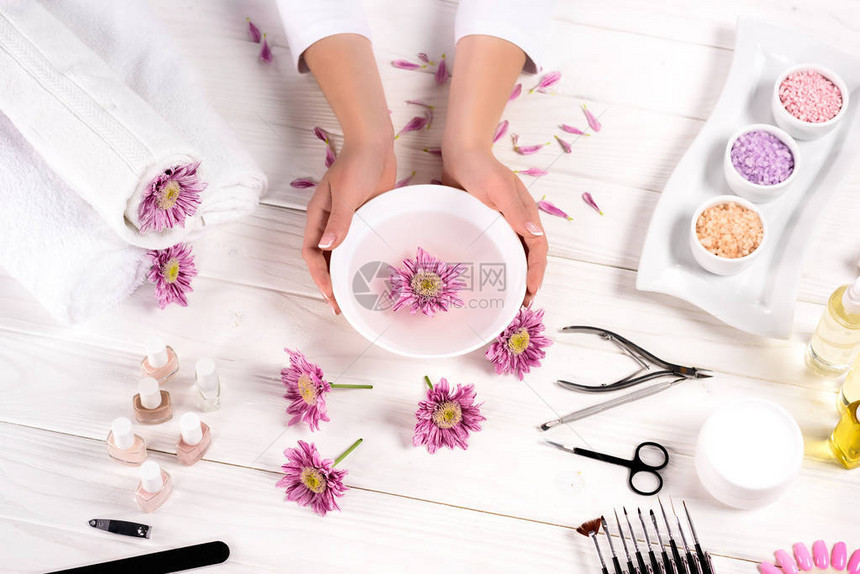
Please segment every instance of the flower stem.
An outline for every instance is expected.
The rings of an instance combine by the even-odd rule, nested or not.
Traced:
[[[356,441],[344,452],[334,461],[333,466],[335,466],[341,462],[345,458],[354,450],[359,446],[364,439],[360,438]]]
[[[431,390],[433,389],[433,385],[430,379],[429,380],[429,376],[425,375],[424,378],[424,380],[428,386]]]
[[[358,384],[335,384],[330,384],[331,388],[354,389],[372,389],[374,385]]]

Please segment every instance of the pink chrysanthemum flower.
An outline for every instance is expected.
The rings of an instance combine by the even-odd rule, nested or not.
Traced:
[[[151,266],[148,272],[148,280],[155,284],[156,297],[160,308],[164,309],[168,304],[174,302],[182,306],[187,306],[186,293],[193,291],[190,284],[191,280],[197,273],[190,245],[181,243],[162,250],[152,250],[147,253]]]
[[[311,506],[313,510],[322,516],[333,510],[340,510],[335,498],[343,496],[347,489],[342,482],[348,471],[333,468],[338,462],[322,458],[314,445],[299,440],[297,448],[290,448],[283,451],[288,461],[281,467],[285,474],[275,485],[286,490],[286,499],[297,503],[302,506]]]
[[[391,297],[396,300],[393,306],[394,312],[405,306],[410,306],[410,313],[414,314],[420,311],[429,317],[440,311],[448,311],[450,307],[463,307],[463,302],[456,294],[467,285],[460,277],[466,268],[461,264],[448,264],[430,255],[419,246],[416,259],[404,259],[402,268],[393,269],[391,277]]]
[[[187,164],[169,168],[152,180],[139,205],[138,214],[140,221],[140,232],[144,233],[152,230],[159,231],[179,225],[184,226],[186,217],[193,215],[196,211],[200,203],[200,193],[206,189],[207,184],[199,179],[198,172],[200,162],[194,162]]]
[[[544,348],[551,345],[552,341],[541,333],[546,329],[542,321],[544,310],[533,311],[529,308],[522,308],[508,327],[500,334],[487,351],[486,356],[494,365],[496,374],[516,373],[521,381],[525,372],[529,374],[531,367],[540,367],[541,361],[545,356]]]
[[[487,420],[480,412],[481,404],[475,404],[476,393],[473,385],[457,386],[456,390],[450,391],[447,379],[443,378],[434,388],[428,378],[424,377],[428,385],[427,399],[420,402],[415,416],[417,420],[412,442],[414,446],[426,445],[430,454],[435,453],[442,445],[451,449],[458,447],[467,450],[469,433],[481,431],[480,422]]]
[[[281,374],[282,381],[286,388],[284,398],[291,402],[285,411],[294,417],[287,424],[293,425],[302,420],[308,424],[311,431],[318,431],[320,421],[328,422],[325,395],[330,392],[332,387],[324,378],[323,372],[319,366],[310,362],[303,353],[285,348],[290,357],[290,367],[282,369]]]

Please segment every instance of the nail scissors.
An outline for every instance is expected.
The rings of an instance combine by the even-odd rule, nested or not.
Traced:
[[[666,467],[669,461],[669,454],[665,447],[659,443],[648,441],[642,443],[637,446],[632,460],[624,459],[610,455],[576,447],[571,447],[549,440],[543,440],[548,444],[571,453],[616,465],[623,466],[629,469],[628,484],[631,490],[643,496],[648,496],[656,494],[662,489],[663,481],[659,471]],[[639,475],[651,475],[656,483],[656,487],[652,489],[642,489],[637,486],[635,477]],[[647,456],[656,456],[655,464],[646,463],[641,456],[644,451]]]
[[[588,385],[562,380],[556,381],[559,385],[572,390],[583,392],[609,392],[630,387],[644,382],[662,377],[667,377],[689,379],[708,378],[713,377],[708,371],[672,363],[663,360],[621,336],[605,329],[589,326],[569,326],[563,328],[561,332],[570,333],[592,333],[612,342],[635,361],[640,367],[637,371],[619,380],[609,384],[593,385]],[[657,371],[651,368],[658,367]]]

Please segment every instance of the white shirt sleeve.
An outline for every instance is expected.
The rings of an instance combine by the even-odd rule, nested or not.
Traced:
[[[292,58],[299,72],[304,73],[309,71],[303,57],[304,51],[317,41],[332,35],[347,33],[359,34],[370,39],[370,30],[360,0],[277,0],[278,9],[283,22]]]
[[[541,70],[544,42],[549,33],[552,14],[552,0],[460,0],[455,23],[455,42],[468,35],[485,35],[497,37],[508,41],[518,46],[525,52],[527,59],[524,70],[533,74]]]

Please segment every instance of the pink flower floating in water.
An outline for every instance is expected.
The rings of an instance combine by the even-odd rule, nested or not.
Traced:
[[[197,273],[190,245],[184,243],[180,243],[163,250],[152,250],[147,253],[151,266],[148,272],[148,280],[155,284],[155,293],[159,306],[162,310],[170,303],[176,303],[183,307],[187,305],[186,293],[193,291],[190,284],[191,280]]]
[[[401,268],[393,269],[391,277],[391,297],[396,300],[393,306],[394,312],[409,305],[412,315],[419,311],[428,316],[432,316],[439,311],[448,311],[450,307],[461,307],[464,303],[456,294],[467,285],[460,277],[466,268],[461,264],[448,264],[428,254],[422,248],[418,247],[416,259],[404,259]]]
[[[140,221],[140,232],[144,233],[152,230],[159,231],[177,226],[184,226],[185,219],[195,213],[200,203],[200,193],[206,189],[207,183],[201,181],[198,175],[199,161],[186,164],[166,169],[151,181],[139,205],[138,214]]]
[[[542,211],[549,214],[567,219],[569,221],[574,219],[565,212],[553,204],[545,200],[546,196],[545,194],[537,203],[538,208]]]
[[[266,34],[263,34],[262,43],[261,49],[259,53],[259,61],[266,63],[271,63],[273,56],[272,52],[266,38]]]
[[[525,307],[520,310],[515,318],[504,332],[500,334],[487,351],[486,356],[494,365],[496,374],[502,374],[515,373],[522,381],[524,373],[529,373],[532,367],[538,367],[545,356],[544,348],[551,345],[552,341],[541,333],[546,329],[542,321],[544,310],[534,311]]]
[[[248,29],[250,38],[252,42],[256,43],[260,43],[262,38],[261,32],[255,24],[251,21],[249,17],[247,17],[246,20],[248,24]]]
[[[487,420],[480,412],[481,404],[475,404],[476,393],[473,385],[457,386],[455,390],[449,389],[448,381],[443,377],[434,388],[428,377],[424,378],[429,387],[426,400],[421,401],[415,415],[417,420],[412,441],[414,447],[426,445],[428,452],[432,454],[442,447],[468,449],[469,432],[477,432],[481,430],[480,422]]]
[[[336,465],[361,443],[362,439],[359,439],[344,453],[334,461],[321,457],[314,444],[298,441],[297,448],[289,448],[283,452],[288,461],[281,467],[285,474],[275,485],[279,488],[284,488],[286,492],[286,500],[297,502],[300,506],[309,506],[322,517],[331,510],[340,510],[336,499],[343,496],[348,488],[342,482],[349,471],[334,469]]]
[[[285,348],[290,357],[290,366],[281,370],[281,379],[286,388],[284,398],[290,401],[286,411],[292,418],[287,424],[291,426],[300,421],[306,422],[312,432],[318,430],[320,421],[328,422],[327,410],[325,396],[333,387],[325,380],[323,372],[317,364],[311,363],[303,353]]]
[[[560,81],[561,77],[561,72],[557,71],[554,71],[547,74],[542,77],[537,85],[529,91],[530,94],[536,91],[543,93],[546,93],[547,88],[552,87]]]

